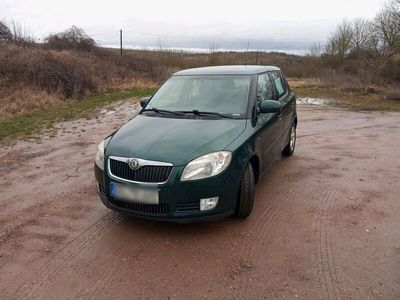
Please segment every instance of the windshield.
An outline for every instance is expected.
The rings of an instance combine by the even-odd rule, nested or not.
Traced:
[[[152,98],[145,109],[154,109],[174,111],[191,111],[212,112],[237,116],[241,116],[246,113],[251,80],[251,76],[231,75],[217,75],[209,76],[173,76],[160,88]]]

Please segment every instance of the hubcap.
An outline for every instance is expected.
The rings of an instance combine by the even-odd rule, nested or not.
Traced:
[[[296,138],[296,131],[295,126],[292,126],[290,137],[290,150],[293,151],[295,146]]]

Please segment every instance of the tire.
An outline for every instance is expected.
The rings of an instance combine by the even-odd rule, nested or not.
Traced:
[[[293,123],[290,132],[290,134],[288,143],[285,147],[282,152],[283,156],[289,156],[293,155],[295,149],[296,143],[296,125],[294,124]]]
[[[255,181],[254,172],[251,164],[248,163],[242,175],[240,185],[236,209],[234,215],[237,218],[241,218],[243,219],[248,217],[251,213],[253,207],[254,197]]]

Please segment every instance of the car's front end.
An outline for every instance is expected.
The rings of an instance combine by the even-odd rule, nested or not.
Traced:
[[[176,166],[171,163],[145,160],[138,158],[119,157],[106,155],[103,159],[103,167],[98,159],[95,168],[98,192],[103,203],[109,208],[119,212],[147,218],[180,222],[186,222],[207,221],[222,218],[233,214],[235,209],[241,170],[240,162],[234,160],[231,152],[225,151],[211,154],[186,165]],[[136,163],[132,169],[132,161]],[[132,199],[128,196],[132,192]],[[101,159],[101,153],[97,156]],[[220,172],[217,168],[223,168]]]

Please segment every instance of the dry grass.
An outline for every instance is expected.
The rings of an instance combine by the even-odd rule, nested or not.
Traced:
[[[149,79],[139,78],[127,78],[125,79],[115,79],[110,81],[107,85],[103,87],[105,91],[109,89],[116,90],[125,90],[146,89],[156,89],[159,85],[160,84]]]
[[[63,99],[62,95],[54,94],[50,94],[44,91],[38,90],[34,90],[24,87],[26,88],[17,89],[12,93],[6,97],[0,100],[0,119],[4,119],[26,115],[31,113],[34,111],[42,110],[45,107],[50,107],[62,103]]]
[[[35,45],[31,47],[24,47],[10,43],[0,43],[0,83],[1,91],[0,97],[7,97],[13,94],[16,88],[23,90],[27,88],[44,91],[50,94],[61,95],[65,98],[72,98],[79,99],[90,94],[112,90],[149,86],[153,86],[166,78],[172,68],[160,65],[156,60],[138,60],[135,56],[131,55],[121,58],[115,53],[106,49],[100,49],[90,52],[78,50],[64,50],[60,51],[50,50],[41,45]]]
[[[46,91],[49,93],[60,93],[67,97],[81,97],[87,92],[95,92],[95,86],[88,69],[82,64],[76,61],[78,59],[67,59],[70,57],[65,56],[61,59],[49,51],[43,50],[37,47],[23,47],[12,44],[1,44],[0,49],[0,72],[4,79],[3,85],[12,89],[16,87],[22,88],[31,87]]]
[[[307,86],[322,86],[321,80],[317,78],[298,78],[288,77],[287,79],[291,88],[297,88]]]
[[[398,85],[394,85],[396,86],[392,86],[387,89],[386,98],[388,100],[393,100],[400,101],[400,86]]]
[[[358,111],[369,111],[373,110],[384,111],[400,111],[400,102],[394,98],[399,95],[397,89],[393,88],[393,95],[385,94],[384,90],[380,89],[377,91],[375,88],[372,93],[364,89],[348,89],[341,87],[336,87],[331,85],[327,85],[322,81],[318,79],[290,78],[289,83],[298,98],[302,97],[325,98],[331,100],[331,105]]]
[[[171,68],[163,66],[158,66],[156,61],[146,60],[138,60],[132,55],[121,58],[115,53],[106,49],[100,49],[91,52],[76,50],[64,50],[60,51],[50,50],[40,45],[25,47],[11,43],[0,43],[0,119],[7,119],[11,117],[24,116],[36,111],[44,110],[51,106],[58,105],[69,98],[81,100],[91,95],[108,93],[115,91],[145,89],[154,88],[169,75]]]

